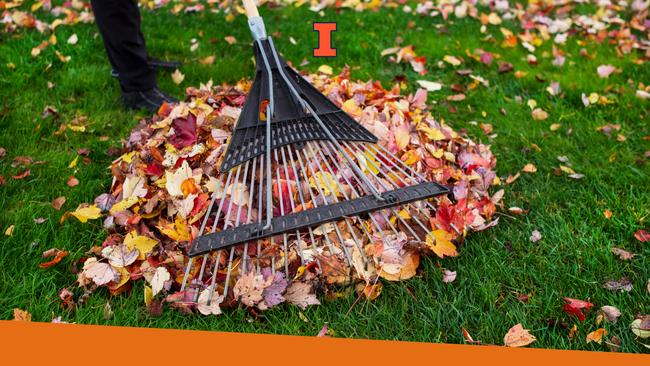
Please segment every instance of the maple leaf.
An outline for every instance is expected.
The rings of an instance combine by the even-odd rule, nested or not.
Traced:
[[[171,125],[175,131],[172,136],[168,137],[168,141],[175,147],[178,149],[184,148],[194,144],[197,142],[196,117],[192,113],[188,113],[187,118],[180,118],[174,119]]]
[[[262,297],[264,298],[264,303],[266,307],[270,307],[278,305],[286,300],[282,295],[285,291],[288,285],[283,272],[277,271],[273,277],[271,284],[267,287],[266,287],[262,293]],[[266,267],[261,270],[262,275],[266,278],[270,278],[268,277],[271,276],[271,269],[268,267]]]
[[[91,206],[83,202],[75,211],[71,213],[73,215],[83,223],[87,222],[90,219],[96,219],[101,217],[101,210],[97,206],[97,204]]]
[[[125,267],[131,264],[138,258],[139,254],[139,250],[135,249],[131,250],[127,246],[123,244],[119,244],[118,246],[113,248],[112,252],[106,257],[109,261],[110,265],[114,267]]]
[[[644,230],[639,230],[634,234],[637,239],[642,242],[650,241],[650,234],[649,234]]]
[[[443,259],[445,255],[449,256],[454,257],[458,255],[455,245],[450,241],[453,236],[444,230],[435,230],[427,235],[426,241],[430,249],[437,255]]]
[[[179,84],[183,81],[185,76],[177,69],[176,69],[174,73],[171,74],[172,79],[174,83],[178,85]]]
[[[263,275],[255,275],[254,271],[249,271],[237,281],[233,289],[233,294],[235,299],[239,299],[241,303],[247,306],[253,306],[263,300],[262,294],[265,288],[269,287],[274,279],[270,277],[265,279]]]
[[[214,291],[209,305],[208,306],[209,293],[210,289],[208,288],[202,291],[197,301],[198,305],[198,309],[201,314],[206,315],[211,315],[209,314],[217,315],[222,314],[221,309],[219,305],[223,302],[225,296],[219,295],[218,291]]]
[[[542,238],[542,236],[540,232],[536,230],[534,231],[533,231],[531,236],[530,238],[531,242],[535,243],[536,242]]]
[[[294,304],[306,311],[307,305],[320,305],[320,303],[314,294],[310,293],[313,287],[309,284],[300,282],[294,282],[288,287],[284,296],[287,302]]]
[[[82,273],[86,278],[90,278],[98,285],[104,285],[115,281],[119,281],[121,277],[119,272],[109,264],[105,263],[95,262],[93,265],[86,269]]]
[[[583,301],[575,299],[562,297],[562,298],[570,303],[566,304],[565,302],[563,309],[567,314],[574,315],[578,318],[579,321],[584,321],[586,318],[580,309],[586,308],[588,312],[590,307],[594,306],[593,304]]]
[[[66,198],[64,197],[61,197],[57,198],[52,201],[52,205],[56,210],[60,210],[62,206],[66,201]]]
[[[611,306],[604,306],[600,308],[607,317],[613,324],[616,324],[617,320],[617,318],[621,316],[621,311],[615,307]]]
[[[136,231],[132,231],[125,236],[124,240],[124,244],[127,248],[138,252],[137,260],[145,260],[147,255],[151,253],[154,248],[158,246],[158,241],[145,236],[138,235]]]
[[[521,322],[511,328],[506,335],[504,339],[504,344],[509,347],[520,347],[528,345],[536,341],[536,337],[530,334],[529,330],[523,329]]]

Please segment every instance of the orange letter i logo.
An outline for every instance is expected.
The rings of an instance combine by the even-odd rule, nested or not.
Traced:
[[[337,50],[331,48],[331,33],[337,30],[337,23],[333,22],[329,23],[313,23],[313,30],[318,32],[319,46],[313,50],[313,57],[337,57]]]

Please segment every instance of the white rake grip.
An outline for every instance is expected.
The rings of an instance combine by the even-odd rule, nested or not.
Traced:
[[[255,4],[254,0],[242,0],[247,17],[250,19],[254,17],[259,17],[259,13],[256,5]]]

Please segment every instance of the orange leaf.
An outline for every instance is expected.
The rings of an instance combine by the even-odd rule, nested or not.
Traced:
[[[20,321],[31,322],[31,316],[28,312],[15,308],[14,311],[14,321]]]
[[[604,335],[608,333],[605,329],[601,328],[597,330],[588,334],[586,338],[587,343],[589,343],[592,341],[602,344],[602,339]]]
[[[610,219],[612,215],[612,212],[611,211],[607,209],[608,210],[605,210],[604,214],[605,218]]]
[[[13,176],[13,175],[11,176],[15,179],[21,179],[25,177],[30,175],[30,173],[31,169],[28,170],[21,174],[17,176]]]
[[[67,255],[69,253],[66,251],[62,252],[60,252],[52,261],[44,263],[39,265],[39,268],[47,268],[61,261],[61,259]]]
[[[196,186],[194,183],[194,179],[190,178],[183,181],[181,185],[181,190],[183,193],[185,199],[190,194],[196,194],[200,192],[200,191]]]
[[[529,163],[521,170],[525,172],[529,172],[533,173],[537,171],[537,168],[532,164]]]

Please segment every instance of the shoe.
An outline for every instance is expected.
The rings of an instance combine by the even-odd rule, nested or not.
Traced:
[[[153,111],[159,110],[163,103],[174,104],[179,102],[179,101],[164,91],[156,87],[149,90],[143,91],[126,93],[122,92],[121,102],[127,107],[138,110],[141,109],[147,109]]]
[[[168,71],[172,71],[179,68],[183,66],[183,63],[179,61],[163,61],[159,59],[149,56],[147,56],[147,63],[155,69],[159,68]],[[117,78],[119,77],[119,73],[112,69],[110,72],[110,76]]]

